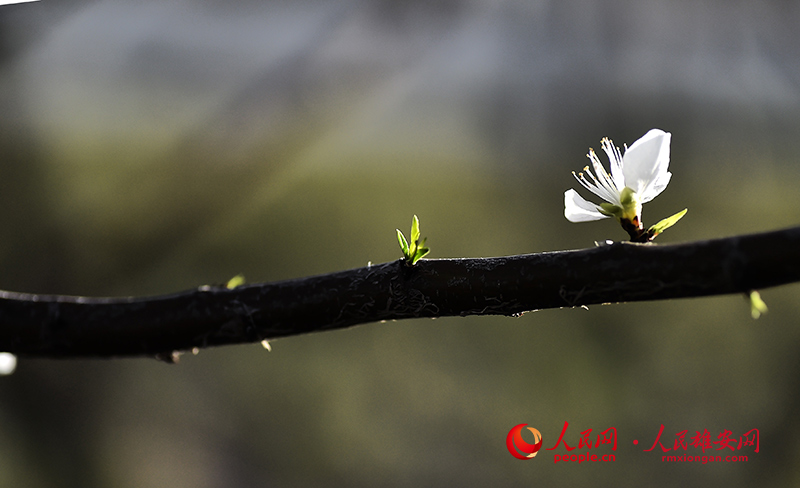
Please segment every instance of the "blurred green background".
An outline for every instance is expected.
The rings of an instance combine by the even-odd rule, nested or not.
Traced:
[[[577,184],[569,173],[586,165],[585,153],[605,136],[629,145],[654,126],[672,132],[672,183],[643,213],[646,225],[688,206],[688,216],[658,239],[662,244],[798,226],[800,126],[800,3],[783,1],[741,2],[451,0],[366,2],[145,0],[141,2],[47,0],[0,9],[0,289],[28,292],[104,296],[152,295],[223,282],[241,272],[253,283],[336,271],[400,258],[394,228],[407,232],[412,214],[418,214],[434,258],[493,256],[589,247],[597,240],[626,237],[612,221],[572,224],[563,218],[563,192]],[[478,317],[404,321],[276,340],[270,353],[257,344],[209,349],[172,367],[152,359],[52,360],[22,358],[15,374],[0,378],[0,485],[38,487],[397,486],[565,484],[673,486],[796,486],[800,480],[799,285],[761,291],[771,312],[753,322],[746,299],[737,296],[541,311],[518,318]],[[554,444],[566,420],[570,446],[584,429],[618,429],[616,463],[553,464],[552,450],[524,463],[506,451],[505,434],[522,422],[541,430],[546,448]],[[678,431],[760,431],[760,451],[743,464],[662,463],[659,453],[647,452],[663,423],[667,447]]]

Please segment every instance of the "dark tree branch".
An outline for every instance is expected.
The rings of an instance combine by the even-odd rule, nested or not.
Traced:
[[[422,260],[410,268],[403,260],[330,274],[274,283],[241,286],[231,290],[221,287],[205,287],[177,294],[144,298],[92,298],[61,296],[43,296],[0,291],[0,350],[28,356],[74,357],[83,356],[168,355],[173,351],[249,342],[340,328],[377,321],[410,318],[500,314],[512,316],[531,310],[617,302],[653,300],[737,293],[800,281],[800,227],[779,231],[674,245],[653,245],[617,243],[589,249],[491,258]]]

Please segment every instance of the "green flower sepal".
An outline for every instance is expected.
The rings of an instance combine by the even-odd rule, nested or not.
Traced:
[[[660,221],[654,225],[649,228],[645,233],[647,241],[651,241],[653,239],[658,235],[668,228],[672,226],[676,223],[687,213],[688,209],[683,209],[683,210],[675,214]]]

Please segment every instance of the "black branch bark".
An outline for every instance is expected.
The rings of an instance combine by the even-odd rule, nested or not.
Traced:
[[[423,260],[409,267],[402,260],[324,275],[272,283],[247,285],[232,289],[208,286],[176,294],[140,298],[101,298],[49,296],[0,291],[0,350],[26,356],[69,357],[93,356],[100,357],[145,355],[167,357],[174,351],[250,342],[348,327],[371,322],[411,318],[480,315],[518,315],[525,311],[606,303],[668,299],[738,293],[800,281],[800,227],[785,230],[673,245],[615,243],[588,249],[488,258]]]

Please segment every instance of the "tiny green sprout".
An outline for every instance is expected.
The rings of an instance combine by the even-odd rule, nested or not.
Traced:
[[[762,300],[758,291],[754,290],[750,292],[749,296],[751,308],[751,315],[753,319],[757,319],[763,314],[767,313],[768,309],[766,303]]]
[[[688,209],[685,209],[677,213],[660,221],[652,226],[647,230],[645,234],[649,242],[651,240],[668,228],[672,226],[676,223],[687,213]]]
[[[233,289],[244,284],[245,283],[245,279],[243,275],[242,274],[238,274],[229,280],[225,285],[227,289]]]
[[[404,255],[405,259],[407,265],[412,266],[423,257],[429,253],[430,249],[425,246],[426,238],[423,238],[420,242],[419,220],[416,215],[413,215],[410,238],[410,245],[403,233],[397,228],[397,234],[398,242]]]

